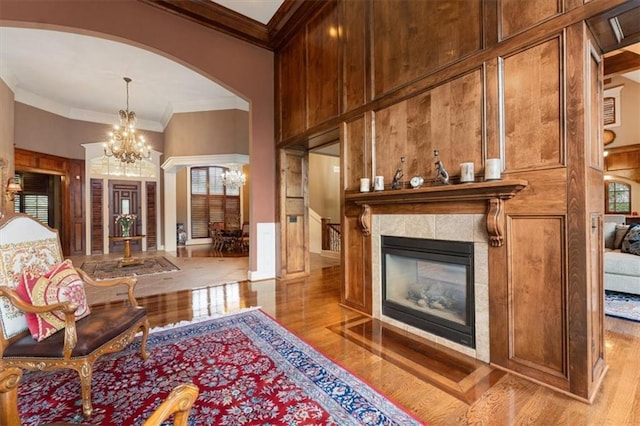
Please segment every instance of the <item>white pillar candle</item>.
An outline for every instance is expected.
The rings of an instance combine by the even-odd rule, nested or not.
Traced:
[[[460,163],[460,182],[465,183],[474,182],[475,179],[474,174],[474,163],[472,162],[466,162],[464,163]]]
[[[382,176],[375,176],[374,185],[374,190],[377,191],[383,191],[384,189],[384,177]]]
[[[494,180],[501,180],[501,158],[490,158],[492,159],[487,159],[485,167],[485,180],[489,181]]]
[[[360,181],[360,192],[369,192],[370,190],[370,179],[368,178],[361,178]]]

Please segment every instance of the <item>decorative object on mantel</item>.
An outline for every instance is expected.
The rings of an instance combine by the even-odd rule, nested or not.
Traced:
[[[127,77],[123,77],[126,84],[126,110],[119,110],[119,125],[114,125],[113,131],[109,133],[109,142],[104,144],[104,155],[108,157],[114,157],[126,164],[133,164],[140,160],[151,157],[151,150],[150,146],[145,144],[144,136],[137,137],[135,125],[136,123],[136,116],[135,112],[129,110],[129,84],[132,80]]]
[[[434,149],[434,156],[436,159],[435,163],[436,169],[435,181],[445,185],[449,185],[449,175],[439,157],[439,151]]]
[[[370,179],[368,178],[361,178],[360,181],[360,192],[369,192],[370,190]]]
[[[402,185],[400,181],[404,174],[403,171],[403,166],[405,162],[405,158],[403,155],[401,158],[401,166],[397,168],[393,178],[391,188],[395,190],[400,189],[402,189]]]
[[[410,184],[412,188],[417,189],[421,187],[424,183],[424,179],[422,176],[418,175],[414,176],[413,176],[410,181]]]
[[[131,228],[137,217],[135,214],[121,214],[116,217],[115,221],[121,228],[121,236],[126,237],[131,236]]]
[[[368,237],[370,230],[371,205],[410,204],[416,204],[442,202],[487,202],[486,224],[489,237],[489,242],[492,247],[502,246],[504,241],[504,202],[512,198],[528,186],[528,181],[519,179],[485,182],[475,182],[465,185],[429,186],[416,189],[408,189],[393,191],[387,191],[383,193],[362,193],[350,191],[345,194],[345,201],[353,203],[362,207],[360,225],[364,235]]]
[[[486,160],[485,169],[485,181],[501,180],[501,158],[492,158]]]
[[[384,176],[375,176],[374,181],[374,191],[383,191],[384,189]]]
[[[475,181],[474,168],[474,162],[464,162],[460,164],[460,183],[471,183]]]

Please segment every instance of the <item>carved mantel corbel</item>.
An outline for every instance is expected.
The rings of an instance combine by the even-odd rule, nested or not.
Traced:
[[[359,222],[362,232],[364,236],[371,236],[371,207],[367,204],[362,204],[361,213],[359,217]]]
[[[488,199],[488,207],[486,219],[486,226],[489,237],[489,244],[493,247],[499,247],[503,245],[504,241],[504,200],[497,198]]]
[[[371,232],[371,205],[408,204],[443,202],[487,202],[486,227],[489,237],[489,242],[492,247],[499,247],[503,245],[505,232],[504,227],[504,205],[505,201],[512,198],[519,192],[528,186],[528,181],[515,179],[457,185],[435,186],[416,189],[406,189],[385,191],[369,193],[349,192],[345,194],[345,200],[361,206],[361,212],[359,218],[360,227],[364,236],[369,236]]]

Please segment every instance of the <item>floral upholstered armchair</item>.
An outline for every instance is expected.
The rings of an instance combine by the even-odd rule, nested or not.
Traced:
[[[149,326],[146,309],[138,305],[133,294],[137,280],[130,277],[96,282],[63,258],[57,231],[42,224],[28,215],[18,214],[0,219],[0,365],[32,370],[52,370],[64,368],[76,370],[79,375],[83,414],[88,417],[92,414],[91,392],[92,370],[94,362],[102,355],[122,350],[133,340],[138,330],[143,332],[141,354],[143,359],[149,357],[146,348]],[[118,285],[127,285],[129,304],[91,311],[87,305],[84,290],[84,284],[104,287]]]

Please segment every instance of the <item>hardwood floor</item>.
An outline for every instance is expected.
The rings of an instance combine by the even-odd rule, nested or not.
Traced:
[[[340,305],[340,269],[336,260],[313,256],[311,277],[287,281],[271,280],[255,282],[224,280],[239,274],[238,268],[248,269],[236,259],[200,257],[197,247],[192,254],[160,253],[181,267],[181,272],[140,278],[138,301],[149,309],[152,327],[258,305],[286,327],[335,361],[360,377],[429,425],[640,425],[640,370],[637,366],[640,352],[640,323],[606,317],[606,354],[609,371],[593,404],[589,405],[530,381],[498,370],[381,324]],[[93,307],[117,302],[119,295],[104,295]],[[166,291],[158,294],[152,289],[165,288],[167,283],[179,286],[178,291]],[[180,279],[165,280],[171,274],[180,274]]]

